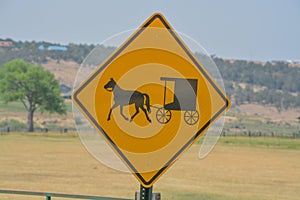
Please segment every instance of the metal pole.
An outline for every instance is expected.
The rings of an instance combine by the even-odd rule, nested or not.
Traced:
[[[153,186],[152,186],[149,188],[145,188],[145,187],[141,185],[140,188],[140,200],[152,200],[152,192]]]
[[[298,123],[298,130],[295,132],[294,136],[295,140],[296,138],[300,138],[300,116],[296,118],[296,120]]]
[[[51,196],[47,195],[46,196],[46,200],[51,200]]]
[[[296,119],[298,119],[299,127],[298,134],[298,138],[300,138],[300,116]]]

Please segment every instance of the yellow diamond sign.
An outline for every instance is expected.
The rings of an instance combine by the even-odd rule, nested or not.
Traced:
[[[94,127],[104,138],[114,151],[126,165],[144,187],[151,187],[158,179],[179,157],[185,151],[229,108],[229,99],[200,62],[161,14],[154,14],[119,47],[84,81],[75,89],[72,96],[74,104],[85,116]]]

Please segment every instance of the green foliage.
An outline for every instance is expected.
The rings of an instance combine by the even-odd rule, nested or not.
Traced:
[[[22,60],[13,60],[3,65],[3,66],[0,70],[0,92],[2,93],[2,97],[5,102],[20,100],[24,105],[27,110],[31,107],[34,109],[39,108],[51,112],[56,112],[62,114],[66,112],[65,104],[60,96],[60,90],[58,82],[50,72],[45,70],[40,66],[35,66],[28,63]]]
[[[55,80],[54,75],[48,71],[44,70],[41,66],[32,65],[22,60],[14,60],[4,64],[0,70],[0,91],[2,98],[5,102],[17,101],[18,100],[22,102],[24,106],[28,113],[27,117],[28,123],[28,131],[33,131],[33,114],[38,107],[42,111],[47,111],[51,113],[55,112],[61,114],[66,113],[66,107],[63,100],[60,96],[60,90],[59,85],[57,80]]]
[[[257,147],[275,149],[295,149],[300,150],[300,146],[299,139],[278,138],[266,137],[255,137],[249,138],[248,136],[242,137],[243,136],[238,137],[234,136],[228,136],[224,137],[220,137],[218,141],[219,144],[229,145],[238,146],[244,146]]]
[[[234,89],[233,93],[229,93],[230,95],[234,94],[236,97],[236,102],[234,102],[238,105],[245,103],[255,103],[263,105],[274,105],[277,109],[279,111],[290,108],[300,107],[300,94],[299,92],[296,96],[289,92],[284,91],[280,91],[272,89],[268,89],[266,88],[259,91],[254,92],[253,86],[249,85],[247,85],[244,89],[237,85],[235,91]]]
[[[238,105],[245,103],[256,103],[266,105],[273,105],[279,110],[298,107],[300,106],[300,83],[298,80],[300,76],[300,67],[290,67],[287,62],[257,63],[240,60],[231,61],[213,57],[213,58],[221,73],[225,83],[226,93],[232,98],[234,95],[235,103]],[[246,84],[246,86],[242,88],[239,84]],[[254,87],[260,87],[260,90],[254,90]]]
[[[285,62],[277,62],[257,63],[250,61],[238,60],[234,61],[230,61],[219,58],[214,57],[215,62],[221,72],[223,78],[228,81],[232,81],[238,83],[245,83],[265,87],[269,89],[278,90],[283,90],[289,92],[300,92],[300,82],[296,80],[298,80],[300,76],[300,69],[296,67],[291,67]]]
[[[19,101],[7,103],[4,103],[2,99],[0,101],[0,113],[5,112],[3,113],[8,112],[12,112],[16,113],[20,112],[24,112],[27,110],[23,107],[25,106]],[[0,96],[1,98],[1,94]]]

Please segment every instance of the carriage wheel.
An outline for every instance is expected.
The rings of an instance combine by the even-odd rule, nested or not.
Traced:
[[[199,112],[197,111],[185,111],[184,116],[184,118],[185,122],[189,125],[193,125],[197,123],[199,119]]]
[[[164,109],[166,108],[159,108],[156,113],[156,118],[159,123],[164,124],[168,123],[170,121],[172,114],[171,116],[171,111],[169,110]]]

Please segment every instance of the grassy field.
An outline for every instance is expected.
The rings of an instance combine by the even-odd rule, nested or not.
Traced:
[[[162,193],[162,199],[190,199],[221,200],[275,200],[284,199],[295,200],[300,198],[300,139],[231,137],[223,137],[219,141],[212,153],[202,161],[197,158],[200,144],[196,144],[177,161],[169,170],[154,186],[154,191]],[[85,149],[76,135],[58,134],[20,133],[0,134],[0,189],[23,190],[107,196],[133,198],[135,193],[139,188],[139,184],[131,174],[123,173],[113,170],[103,165],[93,158]],[[44,199],[43,197],[37,198],[21,196],[13,196],[0,194],[0,199]]]
[[[65,103],[66,103],[67,113],[63,115],[55,114],[51,114],[46,112],[42,112],[38,108],[34,115],[34,125],[35,129],[40,130],[46,128],[52,132],[60,132],[57,130],[62,130],[66,128],[70,131],[74,132],[75,126],[73,118],[72,108],[72,104],[70,100],[66,100]],[[15,102],[4,103],[0,98],[0,132],[2,128],[2,132],[6,130],[6,125],[9,124],[10,130],[14,132],[19,131],[26,131],[27,116],[27,112],[22,103],[17,101]]]

